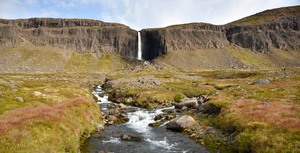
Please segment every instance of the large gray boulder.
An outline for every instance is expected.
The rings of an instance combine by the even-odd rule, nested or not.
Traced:
[[[172,120],[168,123],[166,124],[166,128],[171,130],[178,131],[183,131],[183,130],[191,127],[195,125],[196,123],[197,122],[193,119],[194,118],[188,115],[184,115],[184,116],[179,117]]]
[[[181,102],[175,105],[176,110],[177,109],[180,109],[184,107],[193,108],[198,108],[199,106],[198,102],[196,98],[191,98],[189,99],[185,99]]]

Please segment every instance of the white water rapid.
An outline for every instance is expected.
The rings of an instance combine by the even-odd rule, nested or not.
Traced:
[[[138,55],[137,59],[140,60],[142,60],[142,44],[141,35],[139,31],[138,32]]]
[[[125,152],[130,153],[154,153],[158,152],[169,153],[192,153],[196,152],[198,153],[207,152],[205,148],[188,138],[188,136],[173,132],[166,129],[164,125],[157,127],[152,127],[148,126],[149,123],[153,123],[156,115],[162,114],[164,110],[170,110],[174,109],[173,107],[158,109],[149,110],[141,108],[131,106],[127,106],[126,115],[130,120],[126,123],[115,125],[105,126],[104,131],[99,132],[95,133],[86,141],[82,147],[82,152],[88,152],[92,153],[100,151],[108,152],[121,153]],[[93,92],[97,99],[103,113],[107,114],[112,106],[118,104],[108,101],[108,95],[104,94],[104,92],[100,85]],[[122,134],[130,135],[134,135],[139,137],[143,139],[143,141],[125,141],[121,139]]]

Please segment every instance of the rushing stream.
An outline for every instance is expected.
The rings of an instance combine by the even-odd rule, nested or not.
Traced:
[[[154,117],[159,114],[163,113],[164,110],[169,109],[175,109],[171,107],[162,109],[150,110],[144,109],[131,106],[127,106],[127,116],[130,120],[126,123],[115,125],[105,126],[105,130],[100,132],[95,133],[86,141],[82,147],[82,152],[96,153],[99,151],[119,153],[173,153],[177,152],[184,153],[196,153],[207,152],[204,147],[198,144],[185,135],[167,130],[165,126],[155,127],[151,127],[147,124],[154,122]],[[96,90],[92,93],[99,99],[98,105],[99,104],[103,113],[108,113],[110,106],[115,104],[112,102],[108,101],[108,95],[100,95],[104,92],[99,85]],[[123,134],[137,136],[143,139],[143,141],[125,141],[120,138]],[[133,109],[136,111],[128,111]]]

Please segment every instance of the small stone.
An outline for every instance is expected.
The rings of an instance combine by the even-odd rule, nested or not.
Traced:
[[[160,120],[164,117],[161,115],[161,114],[154,117],[154,121]]]
[[[42,93],[38,91],[34,91],[33,95],[34,93],[34,97],[35,95],[37,97],[42,95]]]
[[[24,102],[24,99],[21,97],[16,97],[15,99],[20,102]]]
[[[43,90],[43,92],[48,93],[50,92],[50,90],[46,88]]]
[[[261,105],[266,106],[270,105],[269,104],[269,103],[264,101],[264,102],[261,103]]]
[[[109,115],[117,115],[121,113],[116,109],[112,109],[110,110],[109,111]]]
[[[101,124],[97,124],[96,127],[96,131],[99,131],[97,132],[104,130],[104,126]]]
[[[121,109],[127,109],[127,106],[121,103],[119,105],[120,110]]]
[[[107,116],[106,120],[107,118],[107,124],[110,125],[115,124],[113,123],[117,122],[118,119],[114,116],[112,115],[108,115],[110,116]]]

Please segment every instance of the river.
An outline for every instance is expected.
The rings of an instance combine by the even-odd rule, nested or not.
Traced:
[[[117,125],[113,125],[105,126],[105,129],[103,131],[92,134],[81,147],[81,151],[85,153],[96,153],[101,151],[105,152],[124,153],[124,152],[129,153],[203,153],[208,152],[205,147],[197,143],[192,140],[186,135],[179,133],[173,132],[166,129],[164,125],[157,127],[151,127],[147,125],[154,122],[154,117],[159,114],[163,113],[164,110],[173,109],[173,107],[160,109],[149,110],[141,108],[131,106],[127,106],[127,110],[126,110],[129,121],[125,123]],[[108,95],[102,95],[104,91],[102,90],[101,86],[98,86],[93,93],[99,100],[98,104],[99,104],[102,112],[108,113],[110,105],[115,105],[115,103],[108,101]],[[133,135],[143,139],[142,141],[127,141],[120,139],[124,135]],[[131,111],[134,109],[136,111]]]

